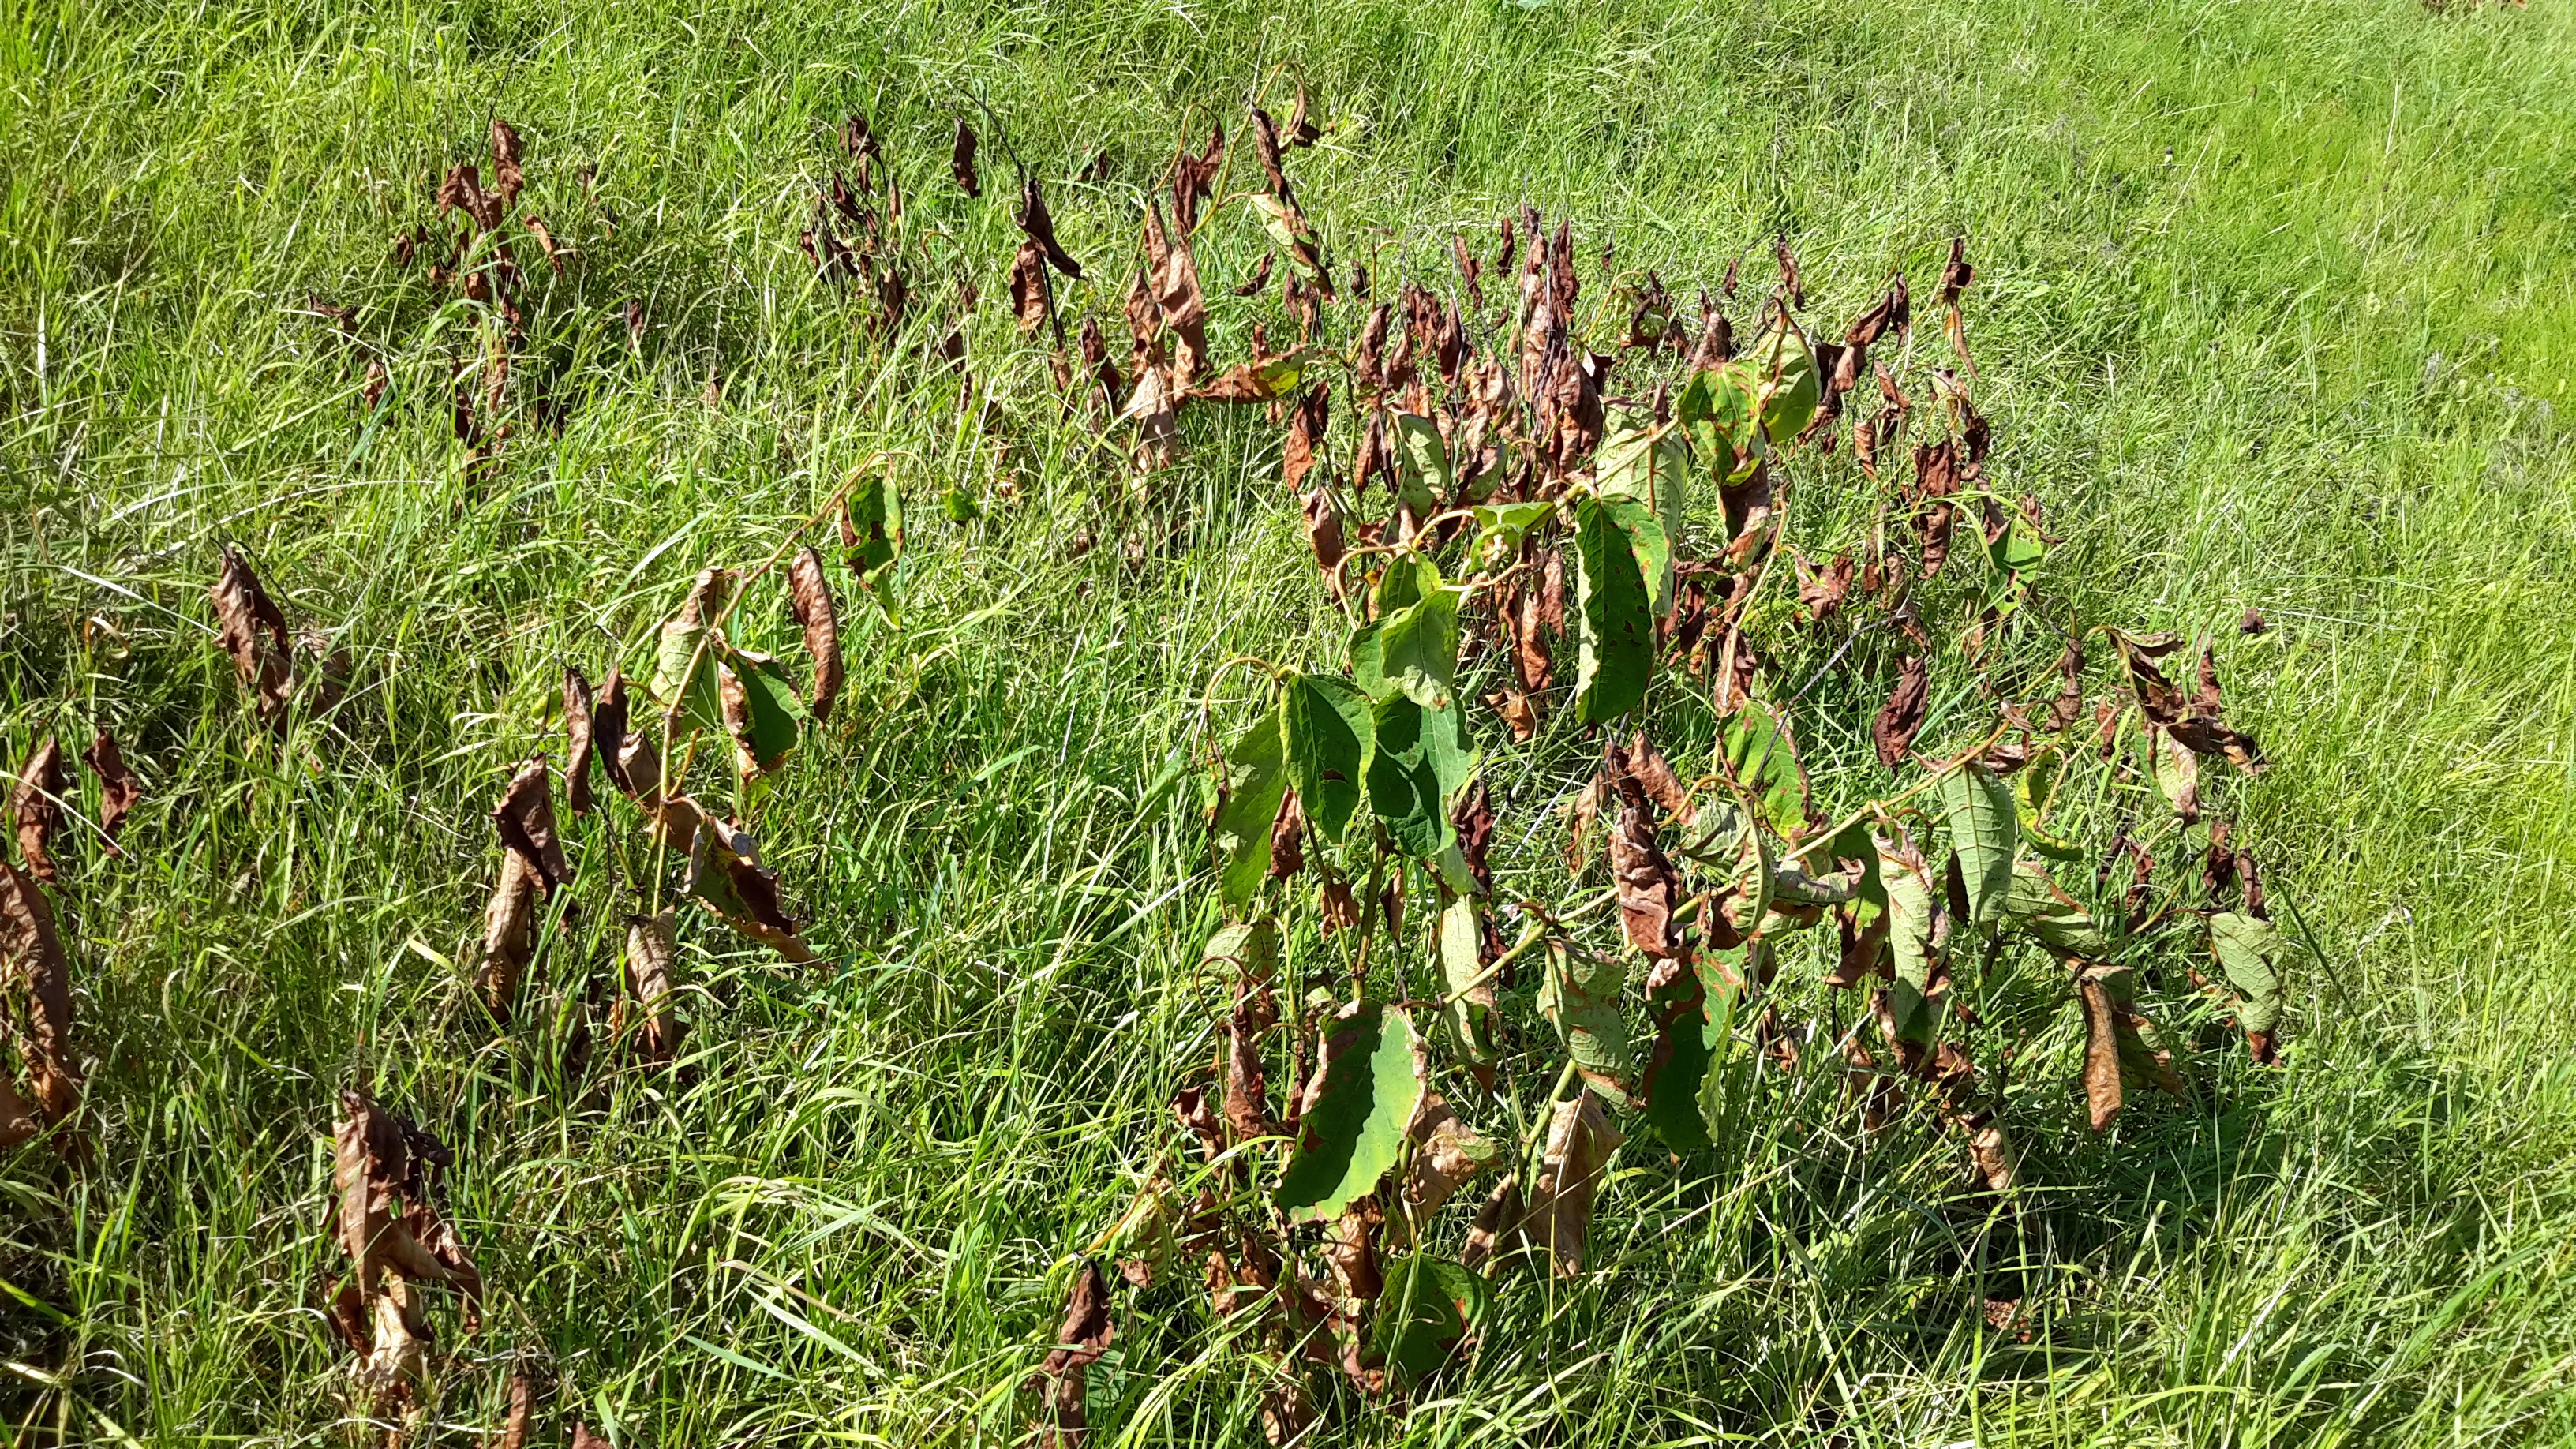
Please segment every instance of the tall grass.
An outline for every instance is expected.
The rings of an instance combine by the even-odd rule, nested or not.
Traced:
[[[2049,581],[2089,616],[2208,631],[2257,608],[2277,627],[2228,647],[2231,704],[2278,764],[2247,798],[2248,828],[2321,959],[2298,983],[2288,1067],[2085,1140],[2071,1074],[2021,1084],[2047,1186],[2009,1209],[1961,1205],[1936,1139],[1859,1142],[1824,1084],[1779,1083],[1739,1141],[1681,1162],[1632,1147],[1605,1196],[1588,1280],[1521,1291],[1472,1366],[1400,1415],[1348,1414],[1340,1439],[1381,1444],[2396,1444],[2556,1442],[2576,1433],[2576,1186],[2569,866],[2576,865],[2576,543],[2566,382],[2576,350],[2576,33],[2562,8],[2429,14],[2413,3],[1925,0],[1899,5],[1035,5],[5,4],[0,20],[0,554],[7,566],[0,714],[13,763],[40,730],[112,726],[152,788],[117,862],[81,845],[59,905],[76,953],[99,1158],[76,1174],[32,1148],[0,1170],[0,1399],[27,1442],[335,1442],[358,1431],[326,1329],[332,1087],[359,1082],[456,1144],[455,1210],[496,1292],[483,1332],[459,1339],[440,1416],[454,1441],[498,1420],[505,1360],[533,1353],[557,1386],[550,1408],[628,1444],[1003,1443],[1019,1433],[1072,1261],[1133,1193],[1178,1075],[1204,1057],[1198,695],[1226,653],[1322,658],[1298,525],[1256,419],[1193,422],[1190,459],[1141,525],[1122,477],[1044,406],[1046,362],[1001,315],[1010,160],[1044,176],[1068,245],[1095,268],[1068,301],[1113,314],[1135,208],[1177,139],[1308,81],[1331,127],[1296,175],[1336,250],[1398,278],[1527,199],[1680,285],[1795,239],[1820,317],[1845,318],[1899,265],[1925,293],[1950,234],[1973,239],[1973,332],[2003,469],[2071,538]],[[551,739],[558,667],[636,651],[700,566],[765,556],[859,458],[897,452],[914,524],[899,624],[858,606],[848,707],[770,805],[778,864],[832,962],[792,972],[692,924],[684,1069],[566,1081],[561,1010],[493,1034],[466,986],[493,849],[482,815],[510,764]],[[531,208],[585,247],[578,284],[531,273],[575,408],[559,439],[514,441],[495,482],[463,471],[444,418],[447,341],[463,323],[386,252],[497,112],[528,135]],[[1004,459],[954,382],[866,337],[794,242],[849,110],[863,109],[981,292],[969,363],[1011,425]],[[1127,1295],[1092,1400],[1107,1443],[1256,1444],[1255,1379],[1185,1282]],[[338,724],[271,741],[238,705],[202,593],[222,541],[245,545],[293,615],[337,630],[368,683]],[[565,1003],[616,959],[606,898],[553,949],[531,999]],[[958,113],[985,129],[988,199],[970,204],[943,180]],[[1263,245],[1244,227],[1202,244],[1211,289],[1242,277]],[[596,819],[569,831],[586,874],[634,868]],[[1986,1329],[1984,1298],[2023,1298],[2030,1334]],[[375,420],[355,400],[370,352],[394,379]],[[312,311],[314,297],[359,309],[351,343]],[[1506,835],[1545,830],[1526,795],[1506,806]]]

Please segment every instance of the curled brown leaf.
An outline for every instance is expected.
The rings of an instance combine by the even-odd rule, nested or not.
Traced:
[[[802,631],[804,644],[815,665],[810,703],[815,719],[828,721],[845,675],[838,635],[837,608],[819,553],[810,546],[799,549],[790,567],[792,613]]]
[[[9,803],[19,850],[28,873],[49,884],[58,880],[58,868],[50,853],[52,839],[62,822],[61,800],[69,790],[69,778],[57,737],[49,733],[41,739],[20,770]]]

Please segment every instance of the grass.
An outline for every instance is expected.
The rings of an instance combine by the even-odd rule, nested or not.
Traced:
[[[0,1170],[7,1410],[22,1442],[346,1442],[345,1364],[316,1313],[329,1279],[331,1089],[355,1080],[457,1146],[454,1207],[495,1295],[449,1372],[439,1434],[457,1443],[498,1421],[506,1360],[533,1352],[557,1385],[545,1432],[579,1416],[621,1445],[1008,1442],[1078,1254],[1127,1202],[1207,1027],[1190,969],[1206,926],[1195,711],[1229,652],[1324,658],[1297,519],[1271,480],[1276,436],[1250,417],[1200,423],[1131,566],[1127,482],[1036,405],[1047,368],[1002,316],[1007,185],[971,205],[942,179],[954,115],[985,112],[987,182],[1028,161],[1095,279],[1066,298],[1112,317],[1133,204],[1173,144],[1303,74],[1332,127],[1296,177],[1335,248],[1399,277],[1526,198],[1683,284],[1794,237],[1819,317],[1839,324],[1900,264],[1925,300],[1949,235],[1973,239],[1972,324],[2001,467],[2070,538],[2050,577],[2090,617],[2210,631],[2257,607],[2279,627],[2225,654],[2233,709],[2278,763],[2242,800],[2246,826],[2320,956],[2297,984],[2287,1067],[2085,1140],[2069,1073],[2025,1075],[2021,1108],[2045,1189],[1995,1217],[1942,1193],[1948,1148],[1929,1135],[1862,1147],[1821,1083],[1782,1086],[1740,1144],[1676,1164],[1641,1143],[1619,1159],[1583,1282],[1521,1291],[1473,1367],[1400,1415],[1346,1414],[1336,1442],[1400,1444],[2489,1444],[2576,1438],[2576,1126],[2569,868],[2576,865],[2576,541],[2566,380],[2576,362],[2576,30],[2561,7],[2433,13],[2399,1],[1663,5],[1032,6],[4,4],[0,21],[0,555],[7,566],[0,716],[14,761],[42,728],[112,727],[151,786],[118,862],[81,843],[57,907],[74,942],[98,1161],[75,1175],[32,1148]],[[699,566],[764,557],[861,457],[899,451],[913,522],[900,626],[860,613],[846,713],[769,802],[774,854],[832,964],[800,975],[688,925],[689,1065],[582,1095],[557,1068],[568,1017],[542,1010],[496,1038],[466,989],[494,849],[482,816],[511,763],[553,738],[557,667],[637,651]],[[529,136],[529,206],[581,240],[578,280],[532,279],[570,423],[474,479],[446,429],[447,347],[467,321],[386,256],[496,111]],[[874,119],[930,227],[983,291],[969,359],[1007,416],[1008,457],[934,373],[895,365],[809,277],[794,237],[850,108]],[[1128,1295],[1091,1397],[1102,1444],[1254,1444],[1257,1379],[1184,1284]],[[269,742],[237,702],[202,593],[221,541],[243,543],[289,608],[350,646],[363,687],[340,729]],[[615,963],[613,887],[603,886],[534,989],[560,1003]],[[632,872],[636,853],[595,818],[569,828],[586,876]],[[1201,251],[1213,290],[1244,274],[1262,244],[1237,227]],[[389,364],[390,408],[370,422],[353,402],[367,352]],[[2033,1305],[2029,1341],[1982,1327],[1985,1295]],[[355,307],[358,345],[338,341],[307,297]],[[632,296],[652,329],[629,349],[618,309]],[[1848,708],[1832,757],[1867,754]]]

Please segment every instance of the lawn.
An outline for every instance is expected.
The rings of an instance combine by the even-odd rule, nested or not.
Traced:
[[[472,1443],[501,1423],[514,1364],[540,1385],[536,1444],[586,1426],[615,1445],[1010,1444],[1028,1433],[1070,1284],[1173,1142],[1170,1096],[1211,1054],[1208,699],[1221,736],[1249,717],[1218,668],[1232,654],[1339,667],[1277,427],[1253,407],[1187,414],[1179,466],[1143,474],[1056,403],[1046,340],[1012,326],[1015,168],[1037,175],[1084,278],[1053,280],[1055,304],[1118,330],[1138,219],[1182,138],[1231,137],[1227,191],[1256,189],[1246,104],[1283,114],[1303,82],[1322,133],[1290,166],[1337,266],[1450,287],[1453,232],[1483,252],[1524,204],[1687,298],[1741,266],[1740,328],[1794,246],[1814,324],[1835,333],[1903,269],[1927,353],[1951,237],[1976,265],[1966,311],[1997,475],[2046,511],[2045,589],[2083,619],[2215,638],[2231,711],[2272,763],[2221,790],[2297,947],[2277,1069],[2215,1041],[2187,1100],[2135,1103],[2109,1134],[2088,1133],[2072,1007],[2011,1075],[2026,1181],[2008,1196],[1961,1189],[1958,1144],[1928,1123],[1862,1134],[1831,1072],[1785,1073],[1721,1148],[1677,1155],[1636,1132],[1603,1181],[1584,1277],[1519,1272],[1469,1354],[1397,1405],[1334,1387],[1315,1442],[1440,1445],[2558,1444],[2576,1433],[2576,590],[2576,24],[2569,10],[2371,0],[1665,4],[1012,5],[0,3],[0,758],[111,729],[147,788],[114,856],[77,820],[57,839],[89,1157],[30,1145],[0,1163],[0,1402],[20,1443],[357,1443],[374,1435],[324,1311],[340,1273],[332,1137],[340,1087],[359,1086],[454,1148],[446,1205],[489,1286],[475,1331],[440,1297],[436,1405],[411,1442]],[[487,814],[521,760],[563,750],[562,667],[652,673],[656,633],[705,566],[752,567],[790,544],[862,464],[900,484],[906,548],[877,592],[833,568],[849,665],[840,707],[750,808],[820,961],[793,967],[697,912],[680,916],[681,1061],[566,1060],[616,982],[624,912],[664,891],[621,803],[561,824],[578,879],[512,1021],[496,1028],[473,989],[499,849]],[[1187,1270],[1113,1295],[1117,1338],[1089,1375],[1093,1445],[1258,1445],[1262,1370]],[[514,220],[528,337],[478,454],[450,422],[490,379],[487,314],[393,254],[497,115],[524,137],[527,211],[574,253],[558,273]],[[893,336],[799,249],[854,112],[871,122],[923,250]],[[348,702],[273,736],[238,687],[206,589],[237,545],[288,615],[347,652]],[[1800,690],[1830,651],[1783,646],[1765,688],[1797,701],[1819,791],[1869,779],[1875,688]],[[1600,747],[1561,727],[1498,795],[1514,862],[1556,850],[1555,783]],[[1227,296],[1273,243],[1235,206],[1198,243],[1224,359],[1274,304]],[[773,590],[733,628],[741,644],[794,658],[800,635]],[[949,177],[958,119],[981,135],[982,197]],[[1844,1012],[1805,986],[1781,998],[1800,1021]],[[924,355],[956,325],[965,371]]]

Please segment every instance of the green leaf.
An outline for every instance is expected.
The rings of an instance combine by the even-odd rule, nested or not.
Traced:
[[[2014,517],[2004,534],[1989,543],[1989,553],[1998,570],[2007,573],[2032,567],[2045,559],[2046,547],[2022,518]]]
[[[1220,897],[1226,905],[1241,906],[1254,898],[1268,870],[1271,832],[1289,784],[1283,741],[1282,708],[1274,703],[1227,752],[1223,793],[1210,833],[1220,865]]]
[[[650,690],[661,707],[679,717],[686,727],[720,733],[726,729],[716,673],[716,660],[723,641],[703,623],[674,619],[661,626]]]
[[[856,538],[849,541],[853,565],[870,588],[876,587],[877,576],[900,556],[903,548],[903,527],[899,494],[892,476],[878,470],[854,489],[849,499],[849,511]]]
[[[1717,765],[1746,791],[1759,818],[1780,836],[1793,838],[1813,823],[1808,782],[1798,760],[1785,721],[1771,705],[1749,700],[1729,719],[1719,737]]]
[[[1578,663],[1575,689],[1578,717],[1587,723],[1604,723],[1637,707],[1644,698],[1654,658],[1654,627],[1644,580],[1630,536],[1616,521],[1611,507],[1596,499],[1578,506],[1574,541],[1578,575]]]
[[[1927,869],[1916,859],[1880,842],[1878,872],[1885,895],[1889,922],[1889,945],[1895,980],[1890,984],[1891,1002],[1900,1037],[1928,1045],[1938,1040],[1938,1021],[1926,993],[1946,935],[1939,913],[1938,897]]]
[[[1410,605],[1383,619],[1378,637],[1382,653],[1381,667],[1388,682],[1428,709],[1446,709],[1451,703],[1459,641],[1459,591],[1437,586]]]
[[[2110,945],[2091,913],[2065,893],[2037,861],[2024,859],[2014,865],[2006,909],[2014,921],[2060,959],[2098,960],[2109,953]]]
[[[1279,961],[1280,933],[1275,920],[1263,919],[1224,925],[1211,936],[1201,952],[1202,967],[1214,966],[1237,974],[1248,980],[1266,982],[1275,978]]]
[[[1444,900],[1435,942],[1446,993],[1461,993],[1445,1007],[1444,1018],[1464,1060],[1478,1064],[1491,1063],[1500,1055],[1494,1025],[1496,989],[1490,980],[1478,983],[1486,968],[1482,955],[1483,938],[1482,904],[1472,895],[1456,894]]]
[[[2083,848],[2054,831],[2047,822],[2063,772],[2062,752],[2053,744],[2034,751],[2030,759],[2012,780],[2021,839],[2033,850],[2061,861],[2075,861],[2084,858]]]
[[[1645,418],[1622,408],[1616,412],[1607,437],[1595,457],[1599,490],[1606,497],[1623,497],[1642,504],[1656,520],[1660,546],[1658,562],[1651,564],[1641,552],[1640,565],[1649,587],[1650,605],[1661,610],[1672,597],[1673,583],[1672,545],[1683,537],[1687,510],[1689,458],[1679,432],[1667,432],[1648,441],[1652,430]]]
[[[798,687],[777,659],[727,647],[709,651],[716,655],[716,677],[726,728],[735,743],[739,770],[745,777],[777,770],[796,745],[809,712]]]
[[[1349,646],[1352,681],[1371,700],[1382,700],[1399,692],[1394,684],[1385,677],[1383,662],[1382,620],[1369,620],[1355,627]]]
[[[1275,1195],[1278,1206],[1296,1221],[1328,1221],[1337,1217],[1355,1200],[1371,1192],[1403,1153],[1406,1132],[1423,1091],[1416,1032],[1402,1008],[1368,1004],[1354,1008],[1326,1034],[1320,1066],[1321,1085],[1301,1120],[1300,1138]]]
[[[1388,415],[1394,426],[1397,487],[1401,500],[1423,519],[1439,511],[1440,501],[1449,497],[1453,489],[1453,476],[1446,445],[1432,419],[1408,412],[1391,411]]]
[[[1287,769],[1308,821],[1329,838],[1341,840],[1365,796],[1367,765],[1376,745],[1372,704],[1361,688],[1337,677],[1307,674],[1289,680],[1282,701]]]
[[[2011,793],[1993,771],[1981,763],[1969,763],[1942,778],[1941,787],[1945,822],[1953,849],[1958,853],[1966,891],[1970,923],[1988,927],[2000,919],[2010,892],[2018,839],[2018,821]]]
[[[1732,1004],[1722,987],[1708,984],[1717,973],[1687,972],[1648,994],[1649,1015],[1658,1023],[1657,1042],[1645,1071],[1642,1086],[1646,1098],[1642,1114],[1648,1125],[1675,1151],[1707,1147],[1712,1142],[1699,1100],[1710,1064],[1717,1058],[1722,1026],[1712,1016],[1731,1014]]]
[[[1676,401],[1675,414],[1692,447],[1721,481],[1731,483],[1746,479],[1766,453],[1756,395],[1756,383],[1749,365],[1740,361],[1715,369],[1701,369],[1689,379]]]
[[[2237,912],[2214,912],[2209,918],[2211,949],[2231,987],[2245,998],[2236,1015],[2241,1029],[2268,1033],[2277,1027],[2282,1008],[2281,969],[2284,942],[2276,926],[2269,920]]]
[[[1426,861],[1440,854],[1455,838],[1446,803],[1450,793],[1466,783],[1474,761],[1455,711],[1426,709],[1407,695],[1397,694],[1376,703],[1373,714],[1375,749],[1365,769],[1371,809],[1400,853]]]
[[[1538,1004],[1543,1016],[1557,1029],[1581,1077],[1606,1099],[1623,1110],[1631,1105],[1639,1075],[1637,1057],[1620,1004],[1626,968],[1617,956],[1579,953],[1552,941],[1548,950],[1549,968],[1540,988]]]
[[[1758,378],[1757,404],[1764,431],[1772,445],[1784,446],[1801,434],[1812,419],[1821,400],[1821,380],[1814,355],[1802,333],[1783,313],[1771,329],[1748,353]]]
[[[1454,1356],[1470,1328],[1484,1317],[1491,1293],[1485,1279],[1457,1263],[1416,1255],[1388,1261],[1383,1268],[1383,1290],[1374,1309],[1371,1354],[1403,1387],[1411,1388],[1438,1370]]]
[[[1668,584],[1673,571],[1671,537],[1649,503],[1620,495],[1608,495],[1599,502],[1628,540],[1646,590],[1649,612],[1659,612],[1663,607],[1669,591],[1659,592],[1659,585]]]
[[[1399,555],[1386,564],[1374,588],[1372,601],[1378,620],[1382,623],[1391,616],[1408,608],[1441,587],[1443,579],[1435,561],[1421,555]]]

